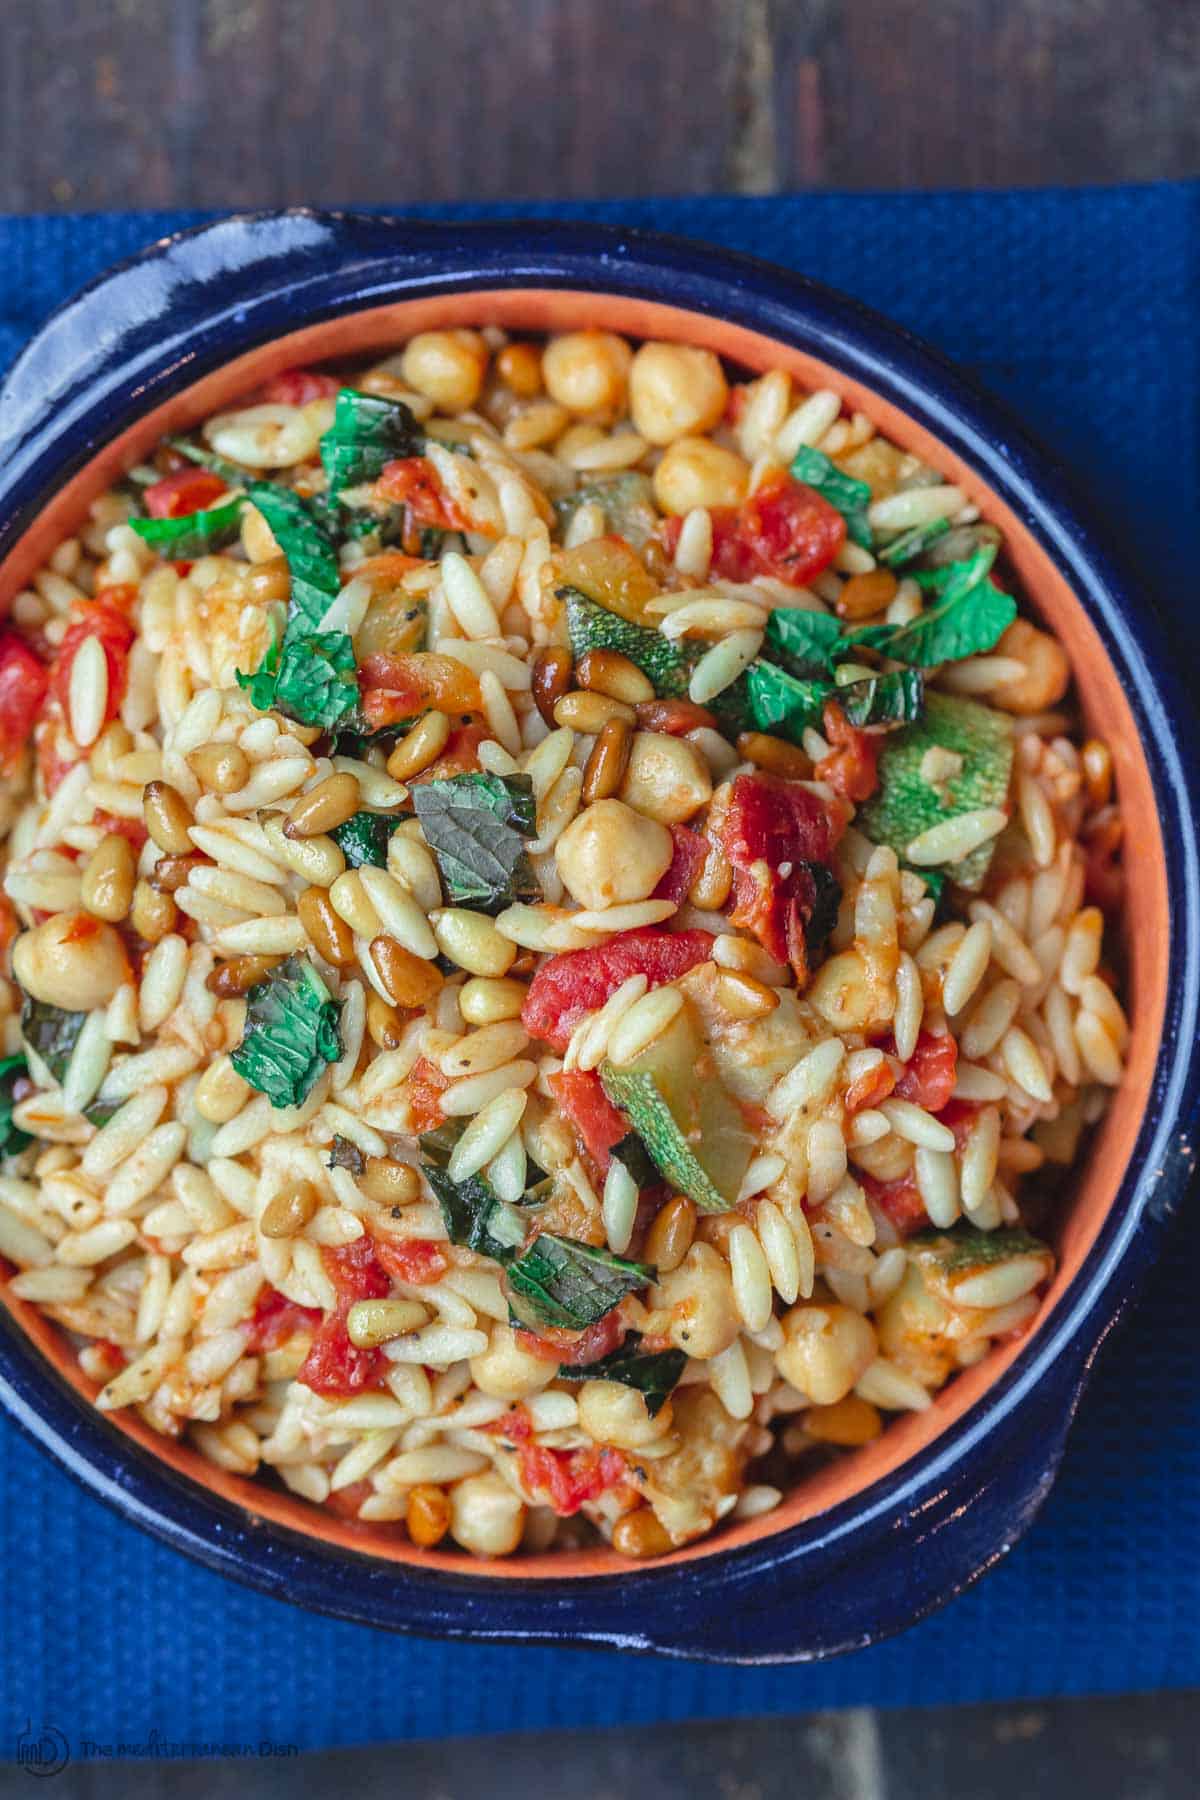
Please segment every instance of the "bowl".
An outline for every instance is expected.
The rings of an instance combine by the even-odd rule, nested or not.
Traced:
[[[1126,1078],[1088,1148],[1058,1245],[1059,1267],[1033,1328],[957,1377],[927,1412],[898,1419],[879,1440],[808,1477],[774,1510],[648,1565],[627,1565],[602,1547],[485,1564],[461,1554],[422,1551],[381,1529],[338,1519],[270,1486],[231,1475],[131,1418],[99,1416],[87,1403],[94,1391],[56,1327],[0,1289],[0,1399],[39,1444],[122,1514],[210,1566],[308,1607],[381,1627],[482,1640],[604,1645],[750,1663],[811,1659],[865,1644],[914,1622],[978,1577],[1022,1534],[1049,1489],[1093,1356],[1144,1275],[1190,1172],[1200,1076],[1196,1047],[1200,962],[1200,890],[1193,808],[1200,786],[1184,703],[1146,610],[1084,523],[1058,471],[1002,411],[927,347],[855,302],[763,263],[648,234],[535,222],[444,226],[365,216],[292,211],[234,217],[165,239],[88,287],[44,324],[0,389],[0,602],[6,603],[101,490],[165,432],[182,430],[284,367],[380,351],[421,328],[492,323],[534,332],[598,325],[633,336],[682,337],[751,370],[780,365],[808,386],[834,386],[896,441],[946,471],[1004,531],[1007,552],[1030,604],[1057,632],[1070,656],[1087,724],[1112,744],[1131,881],[1125,910],[1132,1034]]]

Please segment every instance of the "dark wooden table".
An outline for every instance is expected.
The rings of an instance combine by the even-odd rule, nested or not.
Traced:
[[[432,201],[848,187],[958,186],[1149,179],[1200,174],[1200,4],[1195,0],[0,0],[0,207],[9,210]]]

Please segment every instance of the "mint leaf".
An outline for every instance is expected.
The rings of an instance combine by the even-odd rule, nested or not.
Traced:
[[[907,624],[866,626],[846,634],[837,648],[839,653],[864,645],[894,660],[927,668],[991,650],[1017,615],[1016,600],[996,588],[987,578],[996,554],[996,545],[988,543],[967,560],[917,574],[922,587],[936,596],[936,603]]]
[[[622,1346],[605,1357],[587,1365],[561,1364],[558,1372],[559,1378],[568,1381],[604,1380],[618,1382],[643,1393],[647,1412],[652,1418],[659,1412],[680,1380],[687,1361],[686,1352],[676,1349],[657,1352],[641,1352],[639,1348],[642,1338],[641,1333],[630,1331]]]
[[[239,497],[217,507],[171,518],[130,517],[128,523],[138,536],[167,560],[195,559],[220,550],[237,540],[244,501]]]
[[[912,722],[921,716],[924,699],[924,677],[918,668],[880,674],[837,688],[832,696],[840,706],[850,724],[857,728]]]
[[[335,496],[344,488],[375,480],[390,461],[422,454],[426,439],[409,407],[402,402],[344,387],[336,397],[334,422],[320,440],[320,454],[330,493]]]
[[[520,1322],[535,1331],[547,1326],[580,1330],[603,1318],[626,1295],[654,1280],[655,1272],[650,1266],[623,1259],[606,1250],[543,1232],[508,1268],[510,1307]]]
[[[885,566],[894,569],[902,567],[924,553],[930,546],[950,530],[950,524],[948,518],[941,518],[928,524],[912,527],[902,532],[884,547],[876,551],[877,562]]]
[[[167,437],[166,443],[189,460],[216,473],[231,486],[243,487],[250,478],[246,469],[235,463],[181,437]]]
[[[358,811],[329,834],[343,851],[348,868],[355,869],[368,865],[385,867],[387,862],[387,849],[391,836],[402,822],[402,817],[364,811]]]
[[[495,915],[515,901],[541,899],[541,893],[528,856],[527,840],[536,834],[534,791],[529,777],[470,773],[414,785],[412,800],[426,840],[437,861],[450,902]]]
[[[752,665],[747,672],[747,695],[755,728],[800,744],[806,727],[820,728],[825,701],[837,692],[830,683],[797,679],[770,663],[760,662]]]
[[[794,477],[816,491],[845,518],[848,535],[853,542],[865,548],[871,549],[873,536],[867,513],[871,498],[871,491],[867,483],[848,476],[836,466],[828,456],[814,448],[802,446],[791,463],[791,472]]]
[[[33,1141],[31,1135],[18,1128],[13,1122],[13,1111],[15,1103],[14,1089],[17,1080],[28,1074],[28,1064],[24,1055],[16,1054],[0,1061],[0,1157],[9,1157],[17,1154]]]
[[[61,1084],[87,1016],[87,1011],[70,1011],[35,1000],[27,994],[23,994],[21,1016],[21,1034],[28,1046],[41,1060],[55,1080]]]
[[[291,579],[288,622],[289,633],[301,628],[316,632],[323,617],[340,590],[340,570],[334,537],[313,515],[303,497],[274,483],[251,482],[247,494],[264,518],[287,561]]]
[[[301,1105],[326,1065],[337,1061],[342,1049],[338,1025],[339,1009],[310,962],[294,954],[271,970],[267,977],[249,991],[243,1039],[231,1056],[232,1065],[249,1084],[266,1095],[275,1108]]]
[[[835,649],[842,639],[843,623],[829,613],[793,608],[778,608],[771,611],[765,630],[764,655],[795,677],[801,678],[825,674]]]

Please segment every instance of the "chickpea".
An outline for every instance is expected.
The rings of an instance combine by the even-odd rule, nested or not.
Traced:
[[[488,1471],[466,1478],[455,1485],[450,1491],[450,1533],[461,1547],[479,1556],[501,1556],[511,1554],[519,1546],[525,1522],[525,1505],[496,1471]]]
[[[434,401],[437,406],[451,413],[463,411],[474,405],[481,391],[488,360],[487,348],[479,332],[461,330],[421,332],[408,341],[401,360],[402,375],[411,387]]]
[[[684,515],[694,508],[738,505],[746,496],[750,469],[742,457],[704,437],[684,437],[670,444],[653,474],[654,495],[664,511],[671,514]]]
[[[665,826],[635,811],[618,799],[601,799],[586,808],[560,835],[555,846],[555,859],[560,876],[573,897],[585,908],[598,909],[614,904],[641,900],[649,896],[672,862],[673,838]]]
[[[712,781],[708,765],[700,751],[687,740],[660,733],[638,731],[633,737],[627,769],[619,793],[622,800],[638,812],[664,825],[683,822],[712,799]]]
[[[722,419],[729,390],[719,360],[710,350],[664,342],[644,343],[634,357],[630,377],[630,408],[636,431],[651,444],[666,445],[685,437],[708,432]]]
[[[673,1344],[695,1358],[710,1359],[729,1347],[737,1338],[741,1325],[727,1262],[710,1244],[695,1241],[678,1268],[666,1274],[652,1291],[651,1304],[656,1310],[661,1307],[670,1313],[668,1332]]]
[[[572,413],[583,416],[615,414],[623,404],[633,357],[629,345],[620,337],[604,331],[592,330],[565,334],[550,339],[543,354],[542,373],[546,389],[551,398]]]
[[[639,1450],[658,1440],[669,1430],[672,1415],[670,1400],[666,1401],[654,1418],[648,1412],[644,1396],[636,1390],[611,1381],[593,1380],[583,1383],[578,1396],[579,1423],[596,1443],[612,1445],[622,1449]]]
[[[847,1395],[878,1354],[875,1331],[869,1320],[843,1304],[812,1302],[793,1307],[781,1320],[785,1343],[775,1354],[776,1365],[784,1379],[818,1405],[832,1405]]]
[[[490,1397],[516,1402],[544,1388],[557,1376],[557,1364],[530,1354],[519,1345],[512,1329],[507,1324],[497,1323],[492,1326],[488,1349],[470,1359],[471,1375],[477,1387]]]
[[[65,1009],[91,1011],[107,1004],[119,987],[130,980],[129,965],[121,938],[111,925],[82,912],[57,914],[18,938],[12,948],[12,968],[19,985],[36,1000]]]
[[[1056,639],[1033,626],[1028,620],[1016,619],[996,644],[995,655],[1015,658],[1026,665],[1026,673],[1023,677],[997,685],[989,696],[995,705],[1016,715],[1032,715],[1052,708],[1063,698],[1070,681],[1070,666],[1066,653]]]

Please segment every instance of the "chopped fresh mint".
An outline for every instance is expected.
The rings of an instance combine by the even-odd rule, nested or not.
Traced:
[[[757,662],[747,672],[747,694],[755,728],[800,744],[806,727],[820,729],[824,704],[836,691],[829,682],[798,679],[770,663]]]
[[[852,726],[859,728],[912,722],[921,715],[924,697],[924,677],[919,669],[905,669],[873,676],[837,688],[831,693]]]
[[[273,483],[256,481],[249,484],[248,495],[262,515],[287,560],[291,578],[289,630],[315,632],[340,589],[340,570],[334,536],[314,515],[301,495]]]
[[[527,1235],[527,1223],[515,1206],[499,1199],[484,1176],[478,1173],[460,1181],[453,1180],[447,1169],[449,1158],[465,1124],[463,1120],[453,1119],[419,1138],[422,1155],[422,1170],[437,1198],[450,1241],[507,1266],[519,1253]]]
[[[842,637],[843,623],[829,613],[788,607],[773,609],[769,615],[765,631],[763,655],[794,677],[803,679],[826,674],[833,654]]]
[[[934,603],[909,623],[870,625],[846,633],[838,648],[849,653],[860,646],[872,649],[893,660],[925,668],[990,651],[1018,614],[1015,599],[996,588],[987,577],[997,552],[994,544],[984,544],[969,560],[918,573],[921,585],[935,597]]]
[[[512,1312],[528,1328],[537,1332],[547,1326],[581,1330],[603,1318],[626,1295],[654,1280],[655,1271],[649,1266],[624,1259],[602,1249],[543,1232],[507,1269]]]
[[[687,1361],[686,1352],[674,1348],[657,1352],[640,1351],[641,1333],[630,1331],[621,1346],[602,1359],[587,1365],[561,1364],[558,1378],[569,1381],[607,1380],[631,1387],[643,1394],[648,1414],[653,1417],[659,1412],[680,1380]]]
[[[411,796],[425,838],[437,861],[450,903],[496,915],[514,901],[542,898],[528,855],[527,841],[536,834],[534,795],[531,780],[527,775],[501,776],[484,773],[467,773],[414,785]]]
[[[421,455],[426,441],[411,410],[403,402],[344,387],[336,397],[334,422],[320,440],[320,454],[330,494],[335,497],[344,489],[375,480],[390,461]]]
[[[0,1061],[0,1157],[11,1157],[23,1150],[32,1140],[31,1136],[13,1123],[13,1111],[15,1103],[14,1089],[16,1082],[28,1073],[27,1058],[21,1054],[16,1054]]]
[[[298,1106],[304,1101],[326,1064],[335,1063],[341,1054],[338,1007],[310,962],[294,954],[271,970],[248,994],[246,1020],[242,1041],[230,1057],[235,1069],[250,1085],[266,1095],[275,1108]]]
[[[24,993],[21,1014],[21,1033],[30,1050],[37,1056],[56,1082],[61,1083],[88,1014],[84,1011],[71,1011],[44,1003]]]
[[[848,535],[853,542],[869,550],[874,536],[867,516],[872,494],[868,484],[847,475],[823,452],[804,445],[792,460],[791,471],[794,477],[816,491],[845,518]]]
[[[343,1136],[335,1135],[326,1160],[329,1167],[346,1169],[355,1177],[361,1176],[366,1170],[366,1156],[359,1146]]]
[[[195,559],[224,549],[238,538],[244,501],[239,497],[217,507],[171,518],[131,517],[128,522],[138,536],[167,560]]]
[[[342,850],[349,868],[356,869],[368,865],[386,867],[388,844],[392,835],[403,821],[402,817],[364,811],[359,811],[329,833]]]
[[[191,461],[217,474],[231,486],[243,487],[250,478],[246,469],[208,449],[180,437],[168,437],[166,441],[168,445]]]
[[[940,518],[927,524],[912,527],[902,532],[883,547],[876,550],[877,561],[884,566],[893,569],[901,568],[925,553],[930,546],[950,530],[949,519]]]

